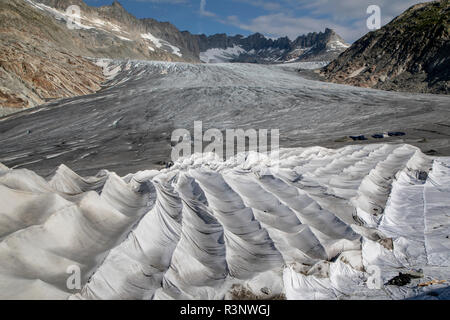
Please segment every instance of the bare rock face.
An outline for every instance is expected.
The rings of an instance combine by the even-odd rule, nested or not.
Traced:
[[[326,28],[324,32],[315,33],[315,32],[300,36],[292,43],[293,51],[290,52],[286,58],[286,60],[290,60],[296,58],[300,61],[331,61],[338,57],[342,52],[346,50],[349,46],[342,37],[337,34],[333,29]]]
[[[50,99],[69,97],[94,93],[100,89],[100,85],[104,80],[101,68],[93,64],[92,62],[54,44],[53,37],[64,39],[66,31],[60,28],[57,24],[22,2],[11,1],[7,3],[2,2],[0,12],[1,20],[0,25],[1,29],[0,38],[0,106],[5,108],[12,109],[31,107],[41,104]]]
[[[155,33],[155,28],[148,28],[144,21],[137,18],[125,10],[119,2],[115,1],[110,5],[98,7],[87,6],[82,0],[26,0],[30,5],[35,7],[48,17],[56,21],[59,26],[65,30],[68,35],[67,39],[56,39],[56,43],[63,48],[68,48],[73,52],[83,56],[102,58],[151,60],[170,61],[199,62],[198,57],[193,57],[182,47],[174,46],[165,38]],[[79,5],[81,17],[79,24],[75,30],[68,30],[66,25],[68,20],[66,10],[71,5]]]
[[[147,31],[144,24],[126,11],[117,1],[110,6],[96,8],[87,6],[82,0],[12,0],[0,2],[0,116],[22,109],[42,104],[51,99],[63,98],[94,93],[101,88],[101,83],[105,80],[102,69],[85,57],[112,58],[175,61],[199,61],[191,57],[183,58],[182,53],[168,43],[158,43],[159,39],[143,38]],[[81,26],[77,29],[68,29],[67,23],[66,9],[73,4],[81,6]]]
[[[450,87],[450,5],[448,0],[442,0],[413,6],[380,30],[369,33],[357,41],[337,59],[324,68],[321,73],[327,81],[388,90],[449,94]]]
[[[17,44],[12,44],[9,48],[2,48],[0,67],[0,100],[2,105],[11,108],[17,108],[30,107],[41,104],[50,99],[78,96],[93,93],[99,90],[101,82],[104,80],[101,69],[85,59],[73,55],[67,52],[57,51],[47,51],[46,48],[39,48],[32,44],[24,48]]]

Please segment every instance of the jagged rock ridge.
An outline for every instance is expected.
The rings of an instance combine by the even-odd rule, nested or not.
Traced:
[[[303,35],[292,41],[288,37],[284,37],[276,39],[270,39],[258,33],[245,37],[238,35],[230,37],[224,34],[219,34],[208,37],[204,35],[196,36],[199,46],[201,60],[205,62],[225,62],[223,61],[236,62],[273,63],[300,61],[331,61],[344,51],[348,46],[342,38],[331,29],[326,28],[324,32],[314,33]]]

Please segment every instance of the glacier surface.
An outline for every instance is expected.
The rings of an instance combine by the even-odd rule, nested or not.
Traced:
[[[374,142],[405,143],[417,146],[424,152],[431,151],[438,155],[450,155],[450,113],[448,96],[391,92],[313,81],[301,77],[296,70],[310,67],[310,63],[271,65],[239,64],[222,63],[216,64],[194,64],[165,62],[115,61],[101,59],[96,62],[104,67],[105,76],[110,79],[103,89],[92,95],[59,100],[0,119],[1,162],[11,168],[28,168],[45,177],[50,175],[62,162],[80,175],[95,175],[100,169],[107,169],[123,175],[145,169],[161,169],[160,163],[170,161],[172,131],[181,128],[192,131],[195,121],[202,121],[204,130],[214,128],[223,132],[228,129],[279,129],[281,148],[318,146],[337,148],[353,143],[349,137],[364,134],[370,138],[371,134],[393,131],[404,131],[406,136],[361,142],[357,144]]]
[[[173,167],[161,170],[146,170],[120,177],[111,171],[103,170],[91,177],[81,177],[64,165],[59,166],[51,178],[45,179],[27,169],[10,169],[0,163],[0,299],[236,299],[240,298],[347,299],[448,298],[448,281],[450,277],[450,157],[427,157],[418,148],[405,144],[371,144],[332,149],[317,147],[285,149],[262,158],[251,152],[223,162],[210,155],[195,155],[178,160]],[[401,288],[385,284],[400,272],[420,272],[424,276]],[[68,289],[69,270],[75,266],[81,270],[80,289]],[[447,280],[441,284],[426,286],[418,285],[431,280]],[[374,275],[371,270],[376,270],[378,288],[370,285]]]

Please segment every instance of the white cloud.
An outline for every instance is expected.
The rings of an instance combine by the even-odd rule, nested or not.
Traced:
[[[255,32],[260,32],[272,36],[288,36],[293,39],[302,34],[315,31],[322,31],[327,27],[333,29],[347,41],[352,42],[358,39],[369,31],[366,26],[366,21],[368,17],[366,10],[369,5],[375,4],[381,7],[382,21],[383,25],[389,22],[394,18],[413,5],[428,0],[357,0],[316,0],[312,1],[308,0],[282,0],[278,1],[278,6],[272,4],[275,2],[268,0],[233,0],[239,2],[250,4],[266,10],[271,11],[270,14],[260,16],[245,22],[240,21],[237,16],[233,16],[221,21],[248,31]]]
[[[258,7],[262,8],[268,11],[278,11],[282,9],[282,3],[273,1],[259,0],[234,0],[232,1],[238,2],[245,3]]]
[[[332,23],[326,19],[316,19],[307,17],[299,18],[287,15],[284,12],[256,17],[247,23],[241,22],[237,16],[230,16],[223,22],[251,32],[259,32],[271,37],[278,37],[287,36],[291,39],[295,39],[300,35],[306,34],[310,32],[316,32],[323,31],[327,27],[334,29],[337,33],[342,35],[344,34],[352,36],[356,35],[357,31],[355,32],[353,28]]]
[[[206,10],[206,0],[201,0],[200,3],[200,11],[199,11],[202,16],[205,16],[214,17],[217,15],[212,12]]]
[[[147,2],[161,4],[167,3],[168,4],[183,4],[188,3],[188,0],[137,0],[135,1],[142,2]]]

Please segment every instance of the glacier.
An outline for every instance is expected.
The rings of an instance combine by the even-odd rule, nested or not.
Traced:
[[[217,129],[223,132],[228,129],[280,130],[280,146],[288,148],[321,146],[331,148],[340,148],[352,142],[349,136],[381,134],[388,131],[402,131],[407,135],[365,142],[405,143],[417,146],[425,153],[450,156],[450,122],[449,97],[442,95],[400,93],[354,87],[305,79],[296,70],[313,68],[315,64],[305,63],[266,65],[219,63],[215,64],[196,64],[148,61],[123,61],[98,59],[97,63],[103,67],[108,81],[103,89],[92,95],[52,101],[44,105],[0,118],[1,162],[12,168],[28,168],[45,177],[53,173],[54,169],[63,163],[79,174],[86,176],[95,175],[100,169],[107,169],[123,175],[145,169],[161,169],[160,163],[170,161],[171,135],[176,129],[182,128],[191,131],[195,121],[202,121],[204,130]]]
[[[0,119],[0,299],[417,299],[448,299],[450,228],[448,133],[448,96],[399,93],[318,82],[298,76],[297,69],[313,69],[328,62],[261,65],[217,63],[212,65],[163,62],[93,60],[103,68],[109,83],[95,95],[60,100]],[[211,154],[195,155],[177,160],[172,167],[163,169],[154,162],[165,159],[171,148],[170,133],[177,128],[190,128],[194,121],[203,121],[206,129],[250,128],[261,129],[281,128],[281,149],[267,156],[248,152],[224,161]],[[381,133],[385,130],[403,130],[407,136],[360,142],[347,141],[348,135]],[[405,286],[397,287],[386,283],[400,273],[421,275]],[[68,286],[72,270],[80,270],[80,287]]]
[[[261,158],[250,151],[223,162],[212,155],[195,155],[177,160],[172,167],[160,170],[145,170],[122,176],[106,169],[93,176],[83,177],[61,164],[50,178],[46,179],[27,169],[10,169],[0,163],[0,299],[236,299],[243,298],[266,299],[367,299],[448,298],[450,273],[450,157],[431,157],[423,154],[419,148],[406,144],[370,144],[331,149],[321,147],[285,148]],[[424,275],[402,288],[385,284],[400,272],[419,271]],[[76,265],[81,271],[81,288],[67,288],[68,269]],[[369,284],[374,269],[379,270],[379,287],[375,288]],[[432,280],[444,280],[448,282],[430,286],[417,285]]]

